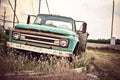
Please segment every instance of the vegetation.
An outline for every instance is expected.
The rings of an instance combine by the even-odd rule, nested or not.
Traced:
[[[44,61],[38,60],[37,62],[35,58],[33,58],[29,59],[28,57],[23,55],[19,55],[19,56],[14,54],[11,50],[10,52],[7,56],[1,53],[0,54],[0,78],[9,79],[9,80],[12,79],[8,77],[8,78],[4,75],[7,73],[13,73],[18,74],[22,71],[32,70],[33,71],[37,72],[41,72],[43,76],[42,78],[41,75],[37,76],[41,79],[40,80],[43,78],[43,80],[45,79],[44,76],[44,75],[48,76],[47,79],[48,80],[49,80],[50,76],[54,76],[50,78],[52,78],[52,80],[69,80],[67,79],[72,80],[76,80],[83,79],[81,80],[88,78],[84,76],[86,76],[86,73],[85,72],[81,73],[75,73],[71,70],[75,68],[82,67],[87,68],[87,67],[89,64],[89,62],[84,60],[86,58],[79,59],[81,60],[75,59],[74,59],[73,63],[71,63],[65,58],[60,59],[56,59],[56,57],[51,57],[51,60],[49,61]],[[23,79],[21,80],[25,80],[27,79]],[[17,77],[15,76],[14,76],[15,78]],[[29,76],[29,77],[33,78],[30,76]],[[20,78],[16,79],[19,80],[19,79]],[[36,78],[37,80],[37,77]]]
[[[88,42],[96,43],[109,44],[110,42],[110,40],[108,39],[99,39],[95,40],[91,39],[88,39]]]
[[[26,56],[22,55],[15,55],[14,52],[10,51],[10,52],[7,56],[1,53],[0,54],[0,79],[2,76],[2,78],[10,80],[50,80],[48,79],[55,80],[81,80],[88,79],[87,73],[91,73],[97,75],[100,79],[101,80],[118,80],[120,79],[119,76],[120,76],[119,73],[120,72],[119,68],[120,58],[120,54],[116,53],[105,52],[94,50],[87,50],[87,52],[80,55],[73,59],[73,63],[72,61],[71,63],[64,58],[60,59],[56,59],[56,57],[51,57],[51,60],[49,61],[44,61],[38,60],[37,62],[35,58],[30,59]],[[13,73],[18,74],[22,71],[28,71],[26,70],[31,70],[33,71],[43,73],[33,77],[29,76],[25,77],[18,76],[6,77],[5,74],[8,73]],[[83,70],[81,73],[75,73],[73,70],[77,68],[81,68],[82,66]],[[95,80],[97,80],[96,78]]]
[[[6,33],[4,33],[4,32],[0,30],[0,52],[5,53],[6,53],[6,43],[8,39],[8,35],[7,37]]]
[[[92,51],[94,50],[89,50],[88,55],[89,53],[89,58],[90,56],[94,57],[93,64],[94,65],[96,69],[99,74],[99,78],[102,80],[119,80],[120,79],[119,75],[120,77],[119,72],[120,74],[120,68],[119,70],[120,66],[119,64],[120,62],[120,54],[119,53],[105,52],[100,51],[96,50]]]
[[[9,48],[7,53],[2,51],[2,49],[6,49],[4,51],[8,48],[3,48],[3,46],[0,46],[0,79],[5,80],[84,80],[88,79],[95,80],[99,80],[97,79],[91,79],[91,77],[87,77],[89,76],[86,74],[91,73],[97,75],[100,80],[120,80],[120,68],[119,62],[120,64],[120,54],[118,53],[114,53],[107,51],[103,52],[102,50],[96,50],[96,47],[94,50],[88,49],[86,53],[82,53],[82,54],[74,58],[73,57],[73,62],[70,63],[70,62],[65,59],[67,58],[58,59],[55,57],[51,57],[50,60],[46,61],[47,60],[42,60],[40,59],[36,61],[36,59],[34,58],[29,58],[28,56],[22,55],[16,55],[16,54],[13,50],[9,50]],[[31,76],[25,75],[27,76],[7,76],[4,74],[9,73],[15,73],[16,75],[20,73],[22,71],[28,71],[26,70],[31,70],[37,72],[35,73],[40,72],[40,74],[39,75]],[[82,68],[82,72],[73,72],[75,71],[73,70],[78,68]],[[6,41],[6,38],[2,38],[1,41]],[[4,34],[3,32],[2,36]],[[21,54],[23,53],[18,53]]]
[[[110,39],[88,39],[87,41],[91,43],[98,43],[105,44],[109,44],[110,43]],[[116,39],[116,45],[120,45],[120,39]]]
[[[116,44],[119,45],[120,45],[120,39],[116,39]]]

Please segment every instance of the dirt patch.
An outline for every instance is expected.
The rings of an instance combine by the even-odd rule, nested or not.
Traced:
[[[13,55],[9,57],[4,57],[0,56],[0,66],[0,79],[5,80],[120,80],[120,68],[119,62],[120,64],[120,54],[106,51],[105,52],[98,50],[94,49],[94,50],[89,49],[86,53],[82,53],[82,54],[74,58],[73,62],[71,63],[65,60],[61,60],[63,61],[56,64],[58,65],[53,65],[54,61],[50,64],[47,62],[43,62],[29,61],[28,59],[21,57],[20,56],[17,60],[16,58],[17,57]],[[28,74],[24,73],[24,76],[17,72],[20,71],[24,71],[27,70],[31,70],[35,71],[35,75],[34,73]],[[15,75],[7,76],[4,74],[11,72],[16,73]],[[74,69],[78,70],[75,72],[71,71]],[[83,69],[82,70],[79,68],[83,67]],[[41,73],[45,73],[43,74],[41,74]],[[39,75],[39,71],[40,73]]]
[[[93,64],[98,72],[99,74],[99,78],[102,80],[120,80],[120,76],[119,78],[120,74],[119,75],[120,72],[120,68],[119,70],[120,66],[119,64],[120,62],[120,54],[116,53],[106,52],[102,52],[94,50],[95,51],[89,50],[89,54],[93,55],[94,59]]]

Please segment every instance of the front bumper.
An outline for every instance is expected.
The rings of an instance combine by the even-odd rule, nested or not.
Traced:
[[[53,55],[67,57],[71,57],[72,55],[72,53],[70,52],[68,52],[56,50],[49,49],[37,47],[27,45],[14,43],[12,42],[7,42],[7,46],[10,47],[18,49],[30,51],[40,53]]]

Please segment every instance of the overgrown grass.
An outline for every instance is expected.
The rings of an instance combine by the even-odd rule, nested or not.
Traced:
[[[120,79],[119,75],[120,77],[119,72],[120,74],[120,68],[119,70],[120,66],[119,64],[120,62],[120,54],[118,53],[114,53],[107,51],[109,52],[104,52],[96,50],[92,51],[94,50],[89,50],[88,55],[89,53],[89,58],[90,56],[94,57],[94,60],[92,62],[96,69],[99,74],[99,78],[102,80],[119,80]]]
[[[87,78],[86,76],[86,72],[80,73],[74,73],[73,69],[76,68],[84,67],[85,71],[86,69],[88,70],[90,66],[90,61],[85,58],[86,56],[85,54],[81,55],[76,58],[73,59],[73,62],[69,62],[66,58],[56,59],[56,57],[52,57],[49,59],[52,59],[48,61],[44,61],[38,60],[37,62],[35,58],[31,59],[30,59],[26,56],[22,55],[18,55],[20,56],[14,54],[14,52],[10,51],[11,52],[7,54],[7,57],[6,55],[0,56],[0,76],[2,73],[3,77],[6,73],[12,73],[10,72],[18,74],[21,71],[31,70],[37,72],[41,72],[45,74],[43,75],[49,75],[47,76],[53,75],[52,80],[69,80],[67,79],[72,80],[77,80],[81,79],[82,80]],[[2,54],[1,52],[0,54]],[[47,80],[49,80],[48,78]]]
[[[33,58],[29,59],[28,56],[22,55],[16,55],[15,53],[11,52],[7,54],[1,54],[0,59],[1,65],[3,64],[4,65],[2,68],[2,65],[0,69],[1,70],[2,70],[4,71],[0,71],[0,72],[4,72],[2,73],[8,72],[12,72],[10,71],[15,72],[17,72],[23,70],[32,70],[45,72],[49,73],[53,73],[53,71],[57,70],[57,72],[59,68],[59,70],[62,69],[66,69],[64,70],[75,68],[81,67],[85,65],[86,65],[87,61],[85,61],[85,57],[84,59],[82,55],[82,59],[75,58],[74,57],[73,62],[70,62],[66,59],[68,58],[62,58],[58,59],[55,57],[51,57],[50,60],[41,61],[41,59],[36,61],[36,58]],[[9,67],[10,68],[6,68],[4,66],[5,66]],[[3,68],[5,69],[2,69]]]
[[[107,52],[103,52],[95,50],[87,50],[87,52],[82,54],[78,56],[73,59],[73,62],[70,63],[69,61],[64,58],[60,59],[56,59],[56,57],[51,57],[50,59],[52,60],[48,61],[44,61],[38,60],[37,62],[35,58],[32,59],[32,60],[27,57],[28,56],[20,55],[21,56],[14,55],[14,52],[10,51],[10,52],[7,56],[1,53],[0,54],[0,76],[10,72],[10,73],[13,72],[17,74],[21,71],[31,70],[37,72],[42,72],[42,75],[34,76],[35,77],[30,76],[26,78],[27,77],[23,77],[20,79],[20,77],[15,77],[15,76],[11,78],[7,78],[7,80],[41,80],[81,80],[90,79],[87,77],[87,73],[99,74],[98,75],[98,77],[102,80],[118,80],[120,79],[119,76],[120,76],[119,73],[120,72],[119,68],[120,58],[120,54],[116,53]],[[83,67],[84,71],[83,69],[82,73],[76,73],[72,70],[76,68],[80,68]]]
[[[6,34],[0,32],[0,42],[5,44],[2,45],[0,47],[0,79],[2,79],[1,77],[5,77],[4,78],[3,80],[28,80],[28,79],[27,77],[27,79],[23,77],[23,78],[12,76],[11,78],[6,78],[5,74],[8,73],[12,73],[19,74],[20,70],[21,71],[31,70],[37,72],[41,72],[45,75],[49,77],[44,77],[38,76],[34,78],[38,80],[40,77],[40,80],[51,80],[49,79],[54,80],[85,80],[87,78],[86,73],[87,72],[79,73],[74,73],[73,69],[76,68],[83,67],[88,69],[89,67],[89,63],[86,59],[85,61],[85,56],[83,55],[82,57],[81,54],[78,58],[74,58],[72,63],[71,63],[65,58],[60,59],[56,59],[56,57],[51,57],[50,59],[52,60],[46,61],[41,61],[41,59],[36,61],[36,59],[35,58],[29,59],[29,57],[24,55],[18,55],[20,56],[16,55],[16,53],[12,50],[11,50],[7,52],[5,52],[6,50],[6,46],[4,45],[6,44],[7,36],[8,35],[4,35]],[[34,80],[32,79],[31,79],[29,78],[30,80]],[[82,58],[82,59],[79,58],[83,57]],[[23,53],[18,53],[21,54]],[[30,77],[32,76],[28,76]]]

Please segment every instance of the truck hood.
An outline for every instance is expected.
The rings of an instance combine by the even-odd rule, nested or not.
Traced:
[[[16,23],[15,28],[24,29],[33,29],[43,31],[47,31],[55,33],[57,33],[65,35],[75,35],[76,33],[72,31],[65,29],[64,29],[53,27],[48,26],[44,25],[37,25],[33,24],[35,25],[29,24],[17,24]]]

